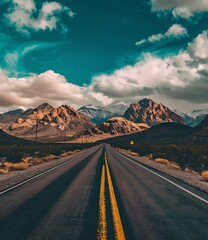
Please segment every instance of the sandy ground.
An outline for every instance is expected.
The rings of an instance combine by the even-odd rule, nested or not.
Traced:
[[[48,162],[43,163],[38,165],[32,166],[25,170],[19,171],[11,171],[5,174],[0,174],[0,192],[6,189],[23,181],[29,178],[47,170],[56,166],[64,162],[69,159],[74,157],[79,154],[89,150],[88,148],[87,150],[83,150],[79,152],[69,156],[60,158],[61,159],[55,159]]]
[[[161,164],[149,159],[146,157],[142,158],[138,156],[133,156],[129,153],[123,150],[119,150],[121,153],[135,160],[140,163],[142,163],[146,165],[156,169],[166,174],[182,181],[190,185],[198,188],[202,190],[203,191],[208,192],[208,182],[205,181],[199,174],[192,171],[184,171],[177,169],[174,168],[168,165]]]

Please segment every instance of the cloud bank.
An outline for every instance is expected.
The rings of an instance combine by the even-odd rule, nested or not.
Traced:
[[[206,0],[180,0],[182,1],[176,0],[151,0],[152,11],[155,12],[167,11],[171,12],[174,17],[177,18],[183,18],[187,19],[194,16],[195,15],[200,13],[201,12],[208,12],[208,1]]]
[[[6,14],[4,14],[5,19],[8,24],[14,26],[15,30],[18,32],[29,35],[33,31],[37,32],[41,30],[43,31],[47,30],[49,31],[58,30],[62,32],[66,32],[67,28],[62,22],[62,15],[66,15],[71,18],[75,15],[74,14],[71,9],[55,1],[51,2],[43,2],[39,8],[34,0],[26,0],[28,1],[20,0],[13,0],[9,1],[5,1],[11,3],[8,10]]]
[[[178,24],[174,24],[163,34],[160,33],[155,35],[150,36],[148,39],[143,39],[135,43],[136,46],[141,46],[147,43],[152,43],[159,42],[159,41],[171,39],[171,40],[176,39],[180,39],[188,36],[188,33],[186,29],[182,25]]]
[[[113,101],[122,99],[129,100],[135,99],[137,101],[144,97],[149,97],[156,100],[168,102],[168,99],[177,105],[175,107],[181,109],[191,105],[195,106],[199,105],[208,106],[208,96],[207,98],[208,87],[208,31],[204,31],[195,38],[192,42],[188,44],[187,49],[174,56],[162,58],[154,56],[151,54],[145,54],[144,59],[137,62],[133,65],[129,65],[119,69],[110,74],[101,74],[93,77],[91,84],[87,86],[80,86],[71,83],[63,76],[50,70],[41,74],[34,74],[30,76],[22,78],[10,78],[1,70],[0,77],[1,92],[0,97],[0,105],[6,109],[13,108],[17,106],[28,107],[33,107],[44,102],[48,102],[55,106],[62,104],[69,104],[78,107],[90,103],[99,105],[103,103],[108,104]]]

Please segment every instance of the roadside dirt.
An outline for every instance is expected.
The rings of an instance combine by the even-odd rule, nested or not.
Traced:
[[[57,159],[52,160],[48,162],[45,162],[41,164],[32,166],[25,170],[17,171],[11,171],[7,173],[3,174],[0,174],[0,192],[23,181],[32,177],[36,175],[52,168],[68,160],[69,159],[73,158],[78,155],[84,153],[84,152],[90,150],[88,149],[87,149],[66,157],[64,157]]]
[[[198,188],[202,190],[203,191],[208,192],[208,182],[207,182],[197,173],[190,170],[188,171],[183,171],[179,169],[176,169],[172,167],[169,165],[167,165],[155,162],[154,160],[151,160],[146,157],[134,156],[121,149],[117,151],[121,152],[124,155],[138,162],[146,165],[156,169],[166,174],[182,181],[190,185]]]

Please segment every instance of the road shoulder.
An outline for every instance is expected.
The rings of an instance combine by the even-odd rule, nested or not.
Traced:
[[[170,166],[161,164],[162,163],[158,163],[145,157],[137,156],[133,156],[129,153],[126,152],[126,151],[119,149],[117,151],[126,156],[136,161],[137,162],[145,165],[155,169],[170,176],[182,181],[183,182],[189,185],[197,188],[205,192],[208,192],[208,182],[204,181],[200,175],[195,173],[189,172],[184,171],[172,168]]]

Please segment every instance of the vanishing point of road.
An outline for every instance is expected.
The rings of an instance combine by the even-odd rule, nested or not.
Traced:
[[[195,188],[190,186],[149,167],[143,165],[125,156],[110,146],[102,144],[68,158],[66,162],[51,170],[38,175],[0,193],[0,240],[95,240],[115,239],[122,240],[126,239],[133,240],[201,240],[208,239],[208,198],[207,194]]]

